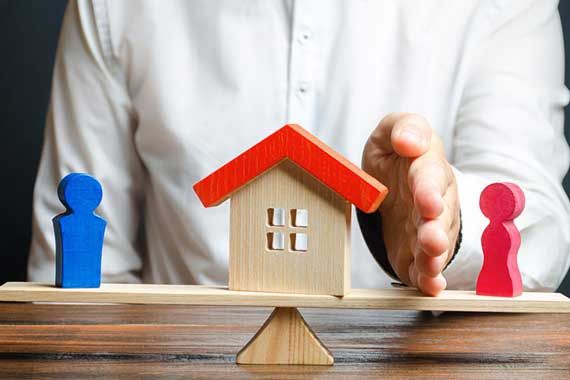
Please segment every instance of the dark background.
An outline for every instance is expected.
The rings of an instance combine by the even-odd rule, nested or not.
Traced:
[[[66,0],[0,0],[0,161],[3,167],[3,185],[0,189],[0,196],[3,217],[0,218],[1,255],[4,264],[0,266],[0,284],[6,281],[25,280],[27,255],[29,249],[32,194],[35,176],[40,155],[45,115],[49,97],[51,73],[60,25],[66,4]],[[570,53],[570,1],[562,1],[559,7],[564,29],[566,51]],[[570,296],[570,277],[568,275],[561,288],[566,294]],[[566,108],[566,138],[570,137],[570,112]],[[566,176],[564,183],[566,191],[570,193],[570,177]],[[566,78],[570,79],[569,64],[566,68]]]

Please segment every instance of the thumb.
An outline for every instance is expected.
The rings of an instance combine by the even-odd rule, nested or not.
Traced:
[[[427,152],[430,146],[432,131],[430,126],[426,119],[419,115],[407,113],[391,113],[382,119],[370,136],[365,146],[362,160],[378,158],[384,155],[395,153],[401,157],[414,158],[418,157]]]

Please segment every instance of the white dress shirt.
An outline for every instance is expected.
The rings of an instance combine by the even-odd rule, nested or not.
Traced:
[[[43,152],[34,194],[33,237],[28,273],[31,280],[54,281],[54,236],[51,218],[64,210],[56,195],[58,181],[70,172],[87,172],[100,179],[105,193],[98,213],[108,221],[103,254],[103,281],[171,283],[227,283],[229,202],[215,208],[203,208],[191,185],[286,123],[298,123],[358,165],[366,139],[383,116],[396,110],[424,115],[444,141],[447,157],[455,168],[463,217],[463,243],[454,261],[444,272],[450,288],[473,288],[482,263],[481,234],[488,222],[478,208],[479,193],[490,182],[511,181],[522,187],[527,197],[526,209],[516,221],[522,236],[519,263],[526,289],[555,289],[570,266],[570,206],[560,183],[569,165],[569,150],[563,135],[563,108],[570,98],[563,84],[563,42],[556,0],[319,1],[287,0],[213,1],[128,1],[71,0],[64,18],[56,61]],[[358,287],[383,287],[391,282],[368,253],[358,228],[353,228],[353,286]]]

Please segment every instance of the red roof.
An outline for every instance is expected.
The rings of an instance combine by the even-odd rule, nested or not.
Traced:
[[[289,159],[315,177],[332,190],[364,212],[369,213],[375,211],[388,193],[388,189],[377,180],[362,170],[301,127],[289,123],[195,184],[193,188],[205,207],[217,206],[238,190],[263,173],[276,165],[284,159]]]

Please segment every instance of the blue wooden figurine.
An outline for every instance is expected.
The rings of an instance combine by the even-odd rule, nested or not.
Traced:
[[[96,288],[100,286],[101,278],[101,263],[103,242],[106,225],[106,221],[93,213],[102,198],[102,187],[96,179],[86,174],[78,173],[72,173],[63,178],[58,187],[58,197],[67,209],[65,213],[55,216],[53,220],[56,243],[56,286],[64,288]]]

